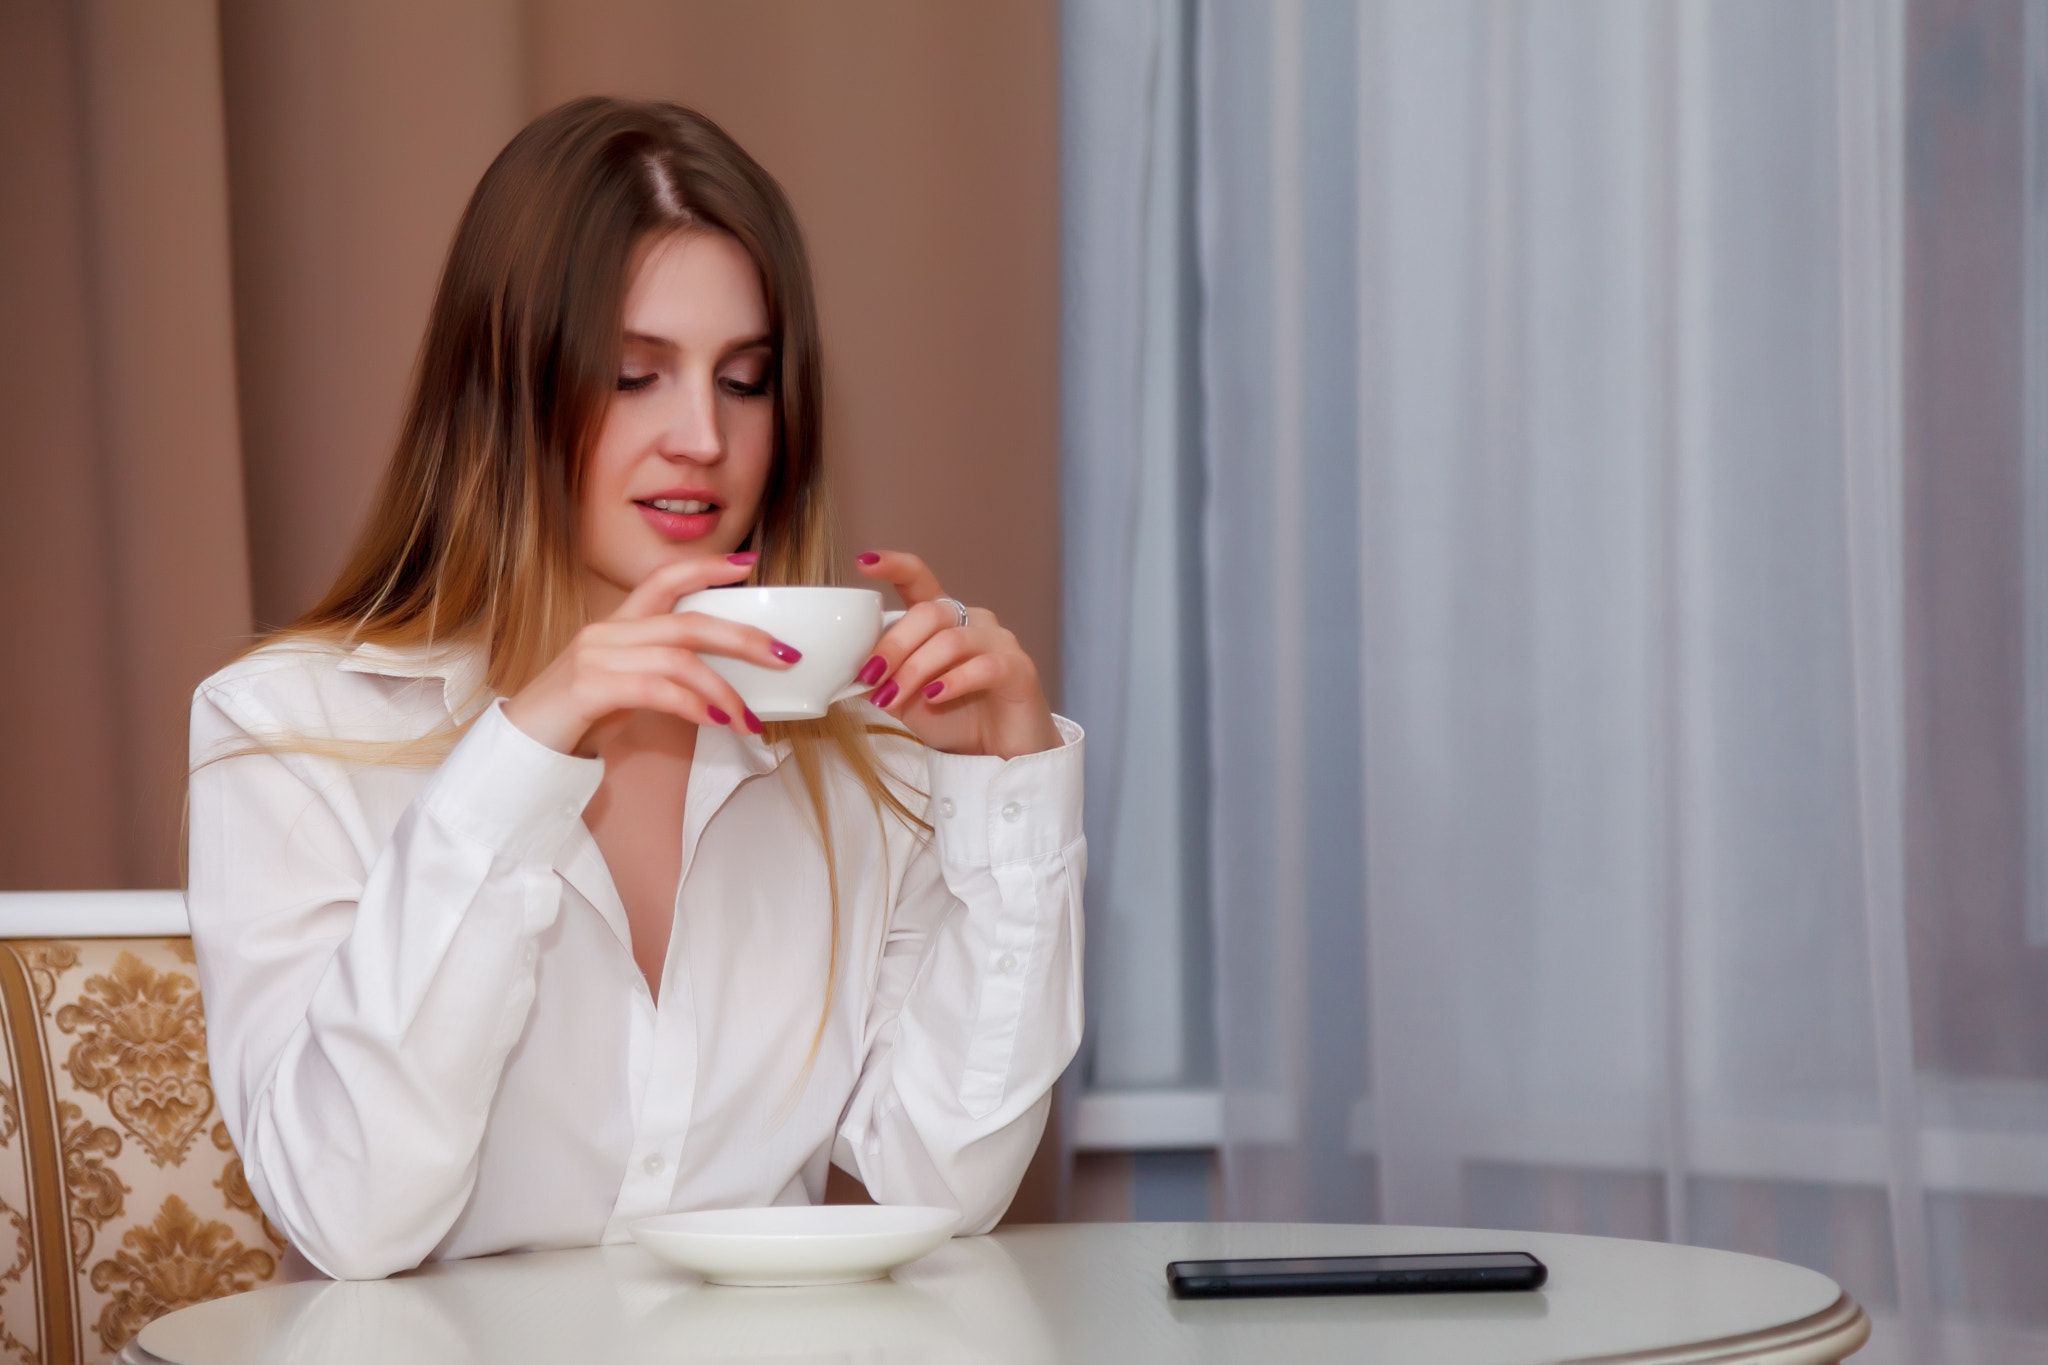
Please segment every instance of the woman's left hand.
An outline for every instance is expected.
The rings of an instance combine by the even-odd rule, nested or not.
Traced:
[[[860,555],[856,562],[865,577],[893,584],[907,607],[905,615],[885,632],[859,678],[873,690],[867,699],[900,720],[928,745],[943,752],[1013,757],[1062,745],[1034,663],[990,610],[972,608],[965,626],[935,576],[919,557],[898,551]]]

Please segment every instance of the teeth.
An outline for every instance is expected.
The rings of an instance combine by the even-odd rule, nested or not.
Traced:
[[[712,510],[713,504],[705,501],[673,499],[654,499],[648,504],[658,510],[679,514],[700,514]]]

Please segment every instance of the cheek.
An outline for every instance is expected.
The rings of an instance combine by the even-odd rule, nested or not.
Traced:
[[[624,511],[622,502],[630,461],[621,458],[620,432],[609,422],[591,448],[580,482],[578,520],[587,552],[599,551],[611,538],[605,529]]]
[[[729,455],[736,473],[746,470],[749,494],[757,501],[765,487],[773,457],[774,435],[774,411],[765,404],[743,407],[729,429]]]

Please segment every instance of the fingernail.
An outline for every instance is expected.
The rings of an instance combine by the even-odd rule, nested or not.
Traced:
[[[862,667],[857,675],[857,681],[864,686],[872,687],[879,682],[886,670],[886,660],[878,655],[870,658]]]
[[[718,707],[707,704],[705,709],[708,716],[713,722],[720,726],[724,726],[730,723],[731,717]]]
[[[801,660],[802,654],[793,647],[779,641],[773,641],[771,645],[771,651],[778,660],[793,664]]]
[[[872,703],[878,707],[886,708],[897,696],[899,692],[897,681],[891,680],[874,693],[871,699]]]
[[[763,722],[748,708],[743,708],[743,715],[746,726],[754,735],[761,735],[764,731]]]
[[[727,559],[730,563],[743,566],[751,566],[758,562],[759,556],[758,552],[738,552],[727,555]]]
[[[923,690],[923,696],[927,699],[934,699],[939,696],[943,689],[944,685],[942,681],[934,681],[926,686]]]
[[[871,566],[879,563],[880,557],[879,553],[873,552],[863,552],[856,556],[858,563]]]

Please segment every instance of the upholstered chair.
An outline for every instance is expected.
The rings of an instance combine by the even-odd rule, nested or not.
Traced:
[[[0,1036],[4,1036],[7,1063],[0,1077],[0,1354],[0,1364],[111,1362],[145,1323],[175,1308],[256,1287],[277,1277],[287,1245],[254,1202],[217,1107],[207,1065],[205,1026],[182,896],[178,892],[0,893]]]

